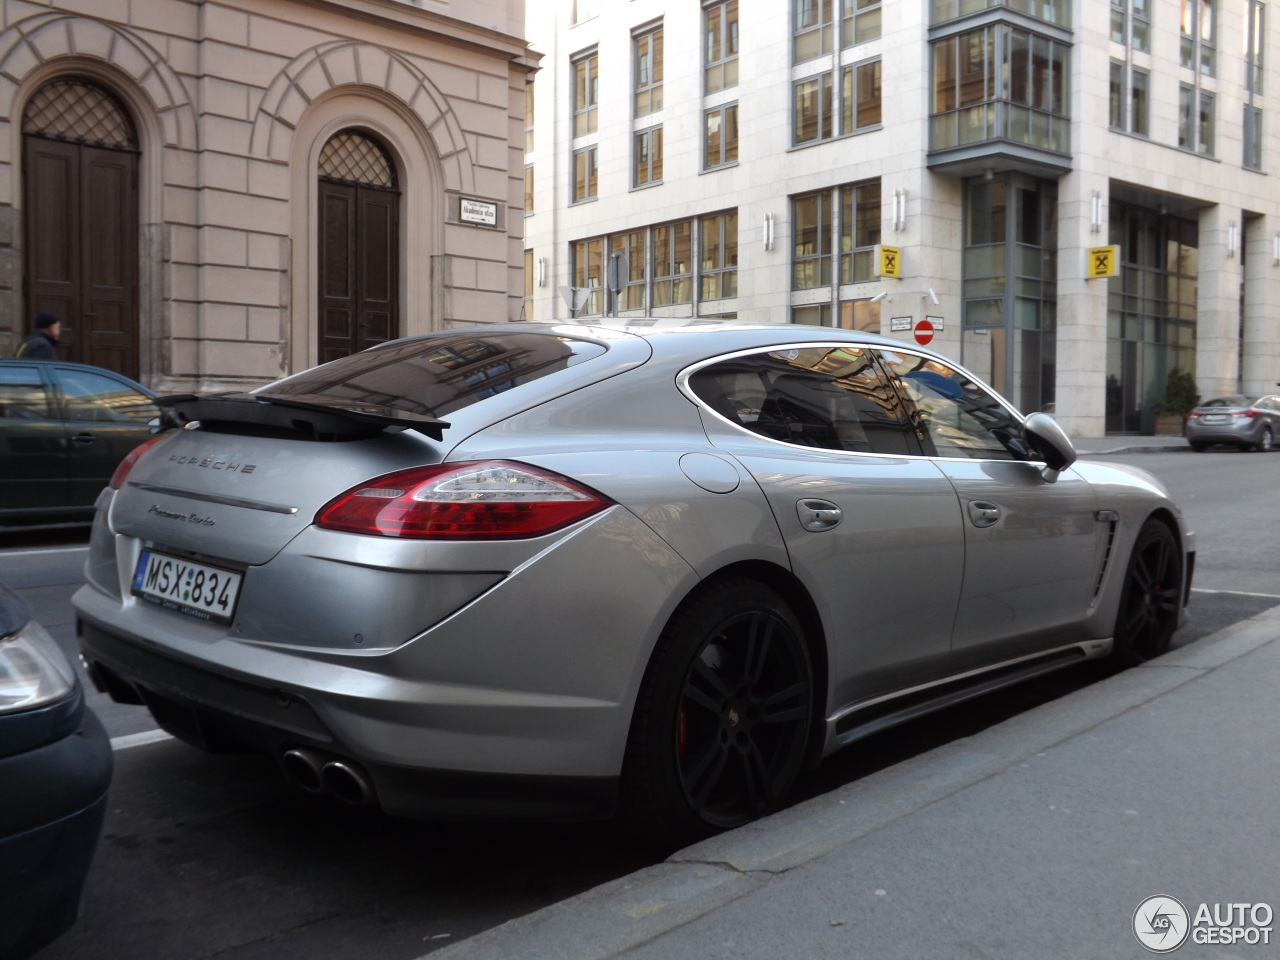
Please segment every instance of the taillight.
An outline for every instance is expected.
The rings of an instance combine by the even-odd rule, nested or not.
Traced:
[[[363,534],[416,539],[521,539],[545,535],[598,512],[613,504],[608,498],[563,476],[523,464],[505,461],[479,461],[414,468],[376,478],[349,490],[328,503],[316,515],[315,524],[321,528]]]
[[[143,453],[154,444],[164,438],[165,434],[159,434],[145,441],[126,455],[116,468],[109,483],[111,489],[116,490],[121,488],[134,465]]]
[[[1260,414],[1256,409],[1248,409],[1241,411],[1236,411],[1235,416],[1247,418],[1253,418]]]

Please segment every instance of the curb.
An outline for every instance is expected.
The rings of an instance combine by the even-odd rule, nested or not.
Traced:
[[[811,862],[1134,709],[1159,698],[1280,638],[1280,605],[1140,666],[1108,678],[989,728],[976,735],[949,743],[764,819],[674,853],[666,861],[622,877],[431,954],[435,960],[488,960],[517,956],[525,960],[605,960],[643,944],[766,886],[775,878]]]

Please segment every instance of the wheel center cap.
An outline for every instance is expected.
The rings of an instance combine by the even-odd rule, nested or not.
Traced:
[[[736,728],[740,722],[741,718],[736,708],[730,708],[727,714],[727,718],[730,728]]]

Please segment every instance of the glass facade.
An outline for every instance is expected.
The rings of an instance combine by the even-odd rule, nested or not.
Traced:
[[[1056,377],[1057,277],[1057,183],[1016,174],[968,181],[965,192],[963,274],[963,329],[961,361],[1025,411],[1052,409]]]
[[[1196,372],[1196,348],[1198,260],[1198,223],[1112,199],[1110,206],[1110,243],[1121,245],[1120,275],[1108,281],[1108,342],[1106,388],[1106,429],[1108,433],[1152,433],[1170,372],[1177,370]]]

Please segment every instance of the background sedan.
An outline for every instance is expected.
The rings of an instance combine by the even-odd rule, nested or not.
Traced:
[[[159,417],[153,393],[142,385],[113,372],[84,364],[0,359],[0,524],[90,520],[95,500],[124,456],[154,432],[150,424]]]
[[[1208,400],[1192,410],[1187,419],[1185,434],[1193,450],[1201,453],[1213,444],[1233,445],[1242,450],[1270,451],[1274,448],[1276,439],[1280,432],[1280,396],[1272,395],[1255,396],[1231,395]]]

